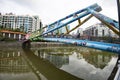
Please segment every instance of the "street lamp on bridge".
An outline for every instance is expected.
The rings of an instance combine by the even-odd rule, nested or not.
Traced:
[[[118,12],[118,17],[119,29],[119,33],[120,31],[120,0],[117,0]],[[120,33],[119,35],[119,43],[120,41]]]

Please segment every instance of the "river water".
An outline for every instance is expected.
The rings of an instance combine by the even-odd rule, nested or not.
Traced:
[[[60,47],[36,47],[30,49],[14,48],[6,48],[4,47],[0,48],[0,80],[107,80],[107,79],[112,71],[112,70],[114,67],[117,60],[117,55],[113,53],[103,51],[99,50],[92,49],[83,47],[66,47],[62,46]]]

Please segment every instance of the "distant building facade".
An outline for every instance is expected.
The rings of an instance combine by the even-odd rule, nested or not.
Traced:
[[[83,32],[84,35],[96,37],[106,37],[104,36],[109,37],[113,37],[117,38],[118,36],[111,30],[105,25],[102,23],[98,23],[96,24],[86,28]]]
[[[0,15],[0,26],[2,26],[4,28],[16,29],[20,29],[21,31],[28,32],[26,33],[32,32],[36,30],[40,29],[40,22],[41,22],[38,16],[34,16],[24,15],[17,15],[10,13],[8,14]]]
[[[77,32],[76,34],[80,33],[80,36],[84,35],[83,34],[83,28],[79,28],[78,27]]]

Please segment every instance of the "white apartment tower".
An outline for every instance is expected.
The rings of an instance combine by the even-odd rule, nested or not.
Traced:
[[[32,32],[39,29],[40,27],[40,20],[38,16],[34,16],[24,15],[15,15],[11,13],[3,15],[0,15],[0,26],[4,27],[5,28],[17,29],[17,28],[21,30],[22,31],[28,32],[26,33]]]
[[[13,28],[14,30],[15,26],[15,17],[17,16],[13,15],[9,14],[10,15],[7,14],[5,15],[0,15],[0,25],[4,27],[5,28]]]

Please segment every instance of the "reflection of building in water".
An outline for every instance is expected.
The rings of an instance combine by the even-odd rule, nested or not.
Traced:
[[[65,54],[67,55],[63,54],[59,54],[55,53],[57,54],[46,53],[38,50],[38,53],[34,53],[38,55],[36,56],[40,56],[40,57],[48,60],[56,66],[56,67],[61,68],[63,64],[64,65],[69,64],[69,55]]]
[[[51,54],[46,54],[45,59],[49,60],[51,62],[56,66],[59,68],[63,67],[61,66],[67,64],[69,63],[69,59],[68,55],[51,55],[53,54],[49,55]]]
[[[0,73],[25,73],[30,71],[27,65],[23,59],[23,58],[20,52],[14,52],[11,51],[7,52],[0,52]]]
[[[108,61],[109,63],[113,55],[109,53],[104,52],[100,52],[98,51],[97,53],[97,50],[89,53],[85,53],[81,54],[83,55],[83,59],[84,57],[86,61],[91,64],[98,68],[99,68],[103,69],[108,63]]]

